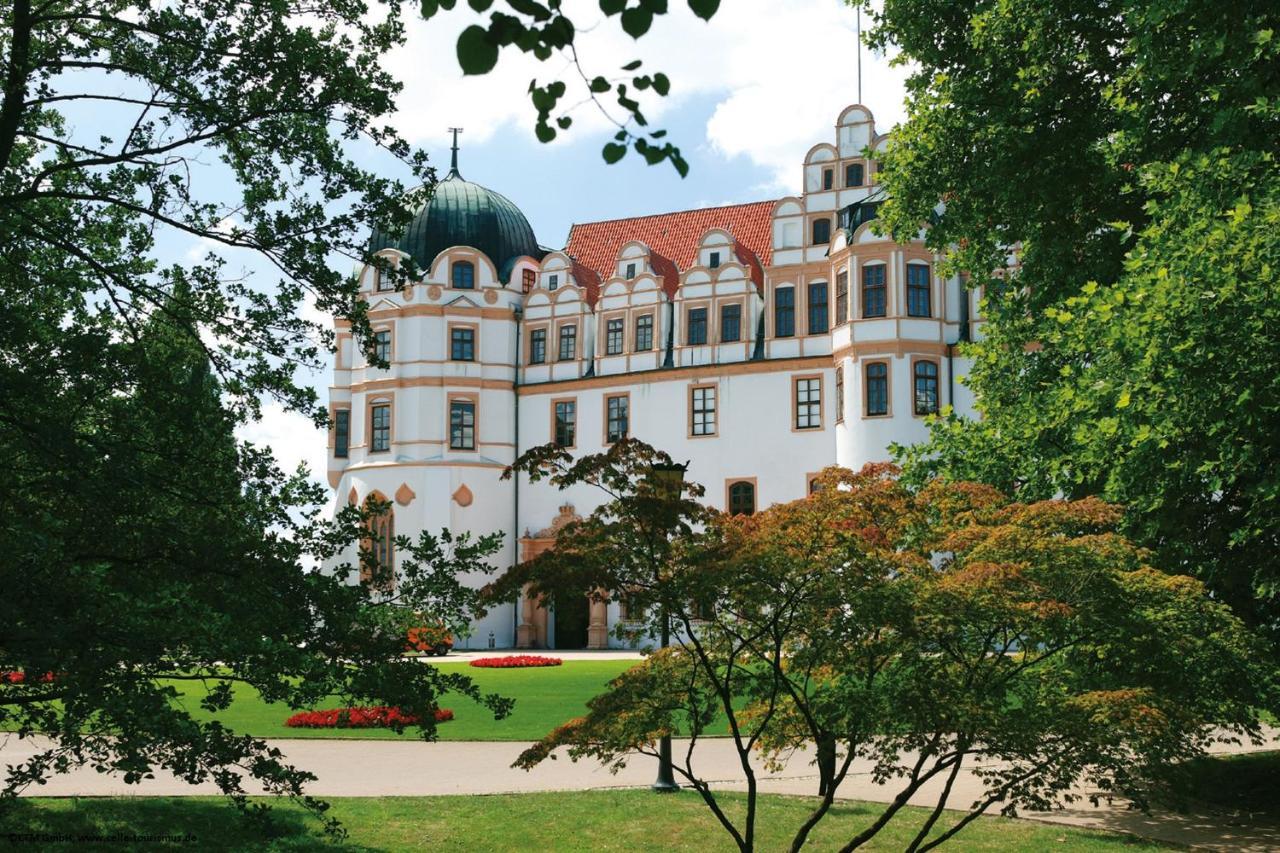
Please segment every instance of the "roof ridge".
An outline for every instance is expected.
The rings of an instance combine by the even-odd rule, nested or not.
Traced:
[[[696,213],[765,204],[776,204],[780,199],[763,199],[755,201],[727,204],[705,207],[699,207],[656,213],[642,214],[618,218],[571,223],[571,230],[581,225],[591,225],[612,223],[676,215],[686,213]]]

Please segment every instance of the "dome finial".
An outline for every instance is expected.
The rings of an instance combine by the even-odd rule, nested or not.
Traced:
[[[458,168],[458,135],[464,129],[452,127],[448,129],[453,135],[451,166],[450,176],[461,177]]]

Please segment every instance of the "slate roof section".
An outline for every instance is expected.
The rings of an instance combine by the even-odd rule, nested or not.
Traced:
[[[720,228],[732,233],[736,243],[735,250],[742,262],[752,270],[752,280],[760,287],[763,283],[762,267],[770,266],[772,253],[772,212],[778,201],[768,200],[759,202],[697,209],[654,215],[576,224],[571,227],[566,253],[604,279],[612,277],[619,251],[625,243],[635,240],[646,243],[654,257],[655,273],[665,277],[664,288],[672,292],[678,284],[670,281],[671,275],[663,261],[671,262],[681,271],[695,266],[700,238],[710,229]],[[744,257],[742,248],[750,255]]]

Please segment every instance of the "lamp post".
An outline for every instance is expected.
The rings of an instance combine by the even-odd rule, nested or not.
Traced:
[[[650,479],[659,500],[663,502],[680,499],[682,492],[684,478],[689,463],[672,463],[656,463],[651,466]],[[660,793],[669,793],[678,791],[680,787],[674,778],[672,759],[672,744],[670,735],[661,737],[659,744],[659,765],[657,778],[651,787],[653,791]],[[670,644],[670,615],[665,605],[661,605],[660,622],[660,648],[667,648]],[[660,582],[661,566],[654,566],[655,580]],[[664,527],[664,536],[668,535]]]

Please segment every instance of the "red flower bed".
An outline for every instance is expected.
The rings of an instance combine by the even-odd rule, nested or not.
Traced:
[[[0,683],[15,684],[21,684],[28,683],[28,679],[25,673],[21,671],[0,671]],[[49,672],[33,678],[29,681],[36,682],[51,682],[55,679],[53,673]]]
[[[313,728],[367,728],[390,727],[394,724],[407,725],[417,725],[420,721],[419,717],[405,713],[399,708],[380,706],[373,707],[352,707],[302,712],[289,717],[284,724],[288,727]],[[444,722],[455,718],[452,710],[442,708],[435,711],[436,722]]]
[[[490,658],[482,658],[470,661],[470,666],[485,668],[513,668],[559,666],[564,662],[558,658],[530,655],[511,655],[502,657]]]

